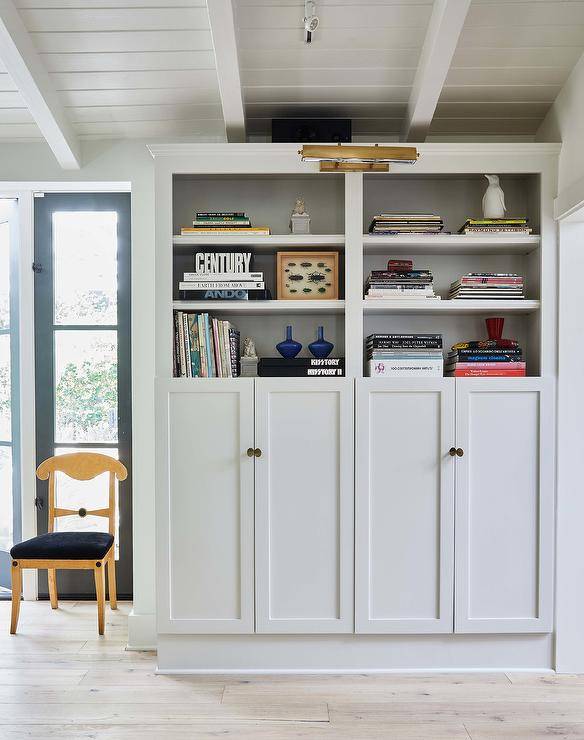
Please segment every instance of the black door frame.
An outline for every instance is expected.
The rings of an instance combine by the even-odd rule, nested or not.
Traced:
[[[35,320],[36,448],[37,465],[55,453],[54,434],[54,330],[117,330],[118,394],[118,443],[58,443],[59,447],[83,448],[118,447],[120,461],[128,468],[128,479],[119,483],[120,559],[117,564],[118,599],[132,599],[132,483],[131,460],[131,258],[131,197],[129,193],[51,193],[34,199]],[[54,325],[53,257],[52,252],[52,214],[56,211],[116,211],[118,215],[117,231],[118,243],[117,325]],[[95,592],[92,573],[74,570],[59,571],[59,599],[95,599]],[[39,534],[47,531],[47,481],[37,481],[37,530]],[[38,593],[41,600],[49,597],[46,571],[39,571]]]

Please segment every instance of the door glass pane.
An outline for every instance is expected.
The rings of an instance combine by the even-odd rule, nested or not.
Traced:
[[[91,480],[85,481],[77,481],[59,472],[56,474],[55,501],[56,506],[78,511],[81,507],[90,510],[108,507],[109,496],[109,473],[105,473]],[[76,515],[55,518],[55,531],[85,531],[108,532],[108,518],[89,515],[82,518]],[[60,455],[75,452],[95,452],[108,455],[118,459],[118,450],[114,448],[89,448],[85,447],[81,449],[63,448],[56,448],[55,454]],[[119,535],[118,497],[116,492],[116,557],[118,557],[119,545]]]
[[[117,405],[118,401],[117,386],[117,331],[56,330],[55,336],[55,441],[60,442],[117,442]]]
[[[13,546],[13,510],[12,469],[12,452],[10,447],[6,446],[0,446],[0,550],[7,551]]]
[[[10,345],[10,334],[0,334],[0,441],[11,441],[11,368]]]
[[[117,323],[117,212],[54,212],[53,219],[54,308],[56,324],[108,324],[113,325]]]
[[[0,224],[0,329],[4,329],[9,327],[10,319],[10,292],[9,288],[10,274],[10,242],[9,238],[10,234],[8,221]]]

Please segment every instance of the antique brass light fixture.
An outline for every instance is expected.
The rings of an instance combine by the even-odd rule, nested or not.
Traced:
[[[371,171],[388,172],[390,163],[415,164],[419,156],[417,148],[409,146],[381,146],[377,144],[372,146],[348,145],[340,144],[334,145],[324,145],[320,144],[304,145],[299,151],[302,161],[320,161],[320,171],[326,172],[341,171]]]

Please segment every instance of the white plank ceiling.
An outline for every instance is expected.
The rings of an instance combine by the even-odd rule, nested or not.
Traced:
[[[206,0],[13,0],[79,138],[128,138],[223,137],[225,128],[213,40]],[[253,139],[269,136],[271,117],[352,117],[354,136],[365,139],[399,138],[432,11],[432,0],[316,0],[320,25],[310,45],[303,40],[303,0],[232,0],[248,136]],[[532,136],[584,48],[584,0],[472,0],[429,132],[430,137]],[[12,80],[0,63],[0,139],[16,141],[43,138]]]

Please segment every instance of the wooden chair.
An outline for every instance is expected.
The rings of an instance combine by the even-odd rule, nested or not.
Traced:
[[[48,480],[48,533],[33,538],[15,545],[10,552],[12,560],[12,608],[10,634],[16,634],[20,607],[22,584],[22,568],[48,569],[48,583],[51,608],[58,608],[56,569],[90,569],[94,571],[98,612],[98,633],[103,636],[105,624],[105,569],[107,564],[110,606],[113,610],[117,608],[114,537],[115,531],[115,478],[121,481],[127,478],[127,469],[121,462],[107,455],[81,452],[51,457],[40,464],[36,472],[38,479]],[[55,474],[57,470],[78,481],[90,480],[103,473],[109,472],[109,496],[107,508],[88,510],[82,508],[76,510],[55,507]],[[93,515],[108,518],[108,533],[98,532],[54,532],[55,518],[72,515],[84,516]]]

